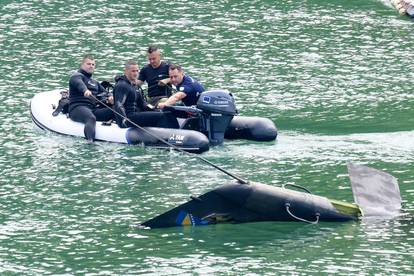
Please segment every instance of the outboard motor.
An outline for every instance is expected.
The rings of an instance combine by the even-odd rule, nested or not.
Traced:
[[[223,143],[224,139],[224,134],[227,128],[234,116],[237,112],[235,105],[234,99],[231,93],[227,91],[219,90],[212,90],[201,93],[197,102],[197,108],[202,110],[200,125],[200,131],[204,133],[208,136],[209,140],[212,145],[217,145]]]

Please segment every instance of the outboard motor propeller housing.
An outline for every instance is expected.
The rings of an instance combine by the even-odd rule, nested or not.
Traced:
[[[209,90],[201,93],[197,102],[197,107],[203,111],[200,129],[203,132],[207,135],[212,145],[217,145],[223,143],[224,139],[224,134],[227,128],[234,116],[237,112],[234,99],[231,93],[227,91],[221,90]]]

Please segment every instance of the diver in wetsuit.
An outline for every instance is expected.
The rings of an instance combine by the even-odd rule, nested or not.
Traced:
[[[177,119],[171,114],[167,112],[153,111],[145,101],[142,94],[137,89],[137,78],[139,69],[137,63],[133,61],[129,61],[125,64],[124,75],[115,78],[116,84],[114,88],[115,114],[117,124],[121,127],[133,127],[134,125],[125,118],[127,118],[139,126],[148,126],[172,128],[177,128],[179,127]]]
[[[93,142],[95,138],[95,133],[96,121],[107,121],[113,119],[113,111],[109,108],[100,105],[94,98],[94,97],[101,101],[105,102],[108,104],[113,104],[113,98],[112,94],[108,94],[102,85],[92,78],[92,75],[95,69],[95,58],[91,55],[85,55],[81,63],[79,70],[72,75],[69,81],[69,105],[68,109],[70,118],[74,121],[83,123],[85,124],[84,133],[85,137],[89,142]]]

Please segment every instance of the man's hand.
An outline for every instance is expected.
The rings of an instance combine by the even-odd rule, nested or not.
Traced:
[[[109,96],[107,100],[107,102],[111,105],[113,105],[114,104],[114,100],[113,96]]]
[[[168,78],[164,79],[163,79],[158,82],[158,85],[161,86],[166,86],[170,81],[170,79]]]
[[[92,93],[91,91],[87,89],[88,90],[85,90],[84,95],[85,97],[89,97],[93,94]]]
[[[162,109],[167,105],[164,103],[158,103],[157,108]]]

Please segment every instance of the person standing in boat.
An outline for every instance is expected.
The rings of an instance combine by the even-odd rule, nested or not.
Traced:
[[[194,79],[184,73],[184,71],[181,66],[177,65],[171,64],[169,68],[169,79],[165,79],[160,81],[160,85],[165,85],[168,83],[170,83],[176,87],[177,92],[168,98],[167,101],[158,104],[157,107],[162,109],[166,106],[173,105],[179,101],[181,101],[187,106],[196,105],[198,99],[201,93],[205,90],[203,86],[198,82]]]
[[[83,57],[79,70],[72,74],[69,81],[69,105],[68,109],[70,118],[74,121],[83,123],[85,124],[84,131],[85,138],[90,142],[93,142],[95,138],[96,121],[107,121],[113,119],[114,115],[112,109],[101,105],[99,103],[96,99],[100,101],[104,101],[108,104],[113,104],[113,98],[112,94],[108,93],[101,84],[91,77],[94,72],[96,64],[94,57],[88,54]]]
[[[139,73],[137,85],[140,86],[146,81],[148,85],[148,102],[152,105],[156,106],[160,99],[164,98],[168,98],[171,94],[171,88],[167,86],[158,86],[159,81],[168,77],[169,64],[165,61],[161,61],[161,52],[159,48],[154,45],[150,45],[147,50],[147,55],[149,63],[141,69]]]
[[[177,128],[179,127],[177,119],[173,115],[168,112],[155,111],[149,107],[140,91],[138,91],[138,83],[137,78],[139,70],[138,65],[135,61],[129,61],[125,63],[124,71],[124,75],[115,78],[116,83],[114,89],[115,115],[117,124],[122,128],[127,127],[134,127],[134,123],[140,126],[149,126],[173,128]]]

